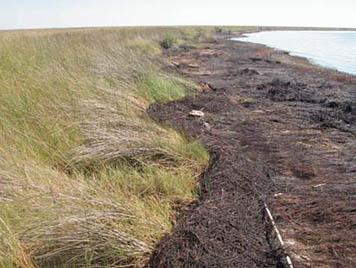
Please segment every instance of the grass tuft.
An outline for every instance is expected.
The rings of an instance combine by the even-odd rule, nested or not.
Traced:
[[[178,41],[179,37],[177,33],[173,32],[169,32],[167,33],[166,33],[163,39],[160,43],[163,48],[166,49],[172,48]]]
[[[167,101],[171,101],[179,99],[186,95],[186,88],[182,85],[174,81],[165,76],[155,74],[154,72],[150,74],[146,74],[143,78],[139,86],[142,94],[145,99],[150,102],[154,101],[156,102]]]

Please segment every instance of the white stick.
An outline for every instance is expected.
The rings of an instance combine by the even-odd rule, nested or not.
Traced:
[[[266,203],[264,201],[264,205],[270,220],[277,235],[279,241],[282,247],[284,248],[284,242],[276,225],[272,215]],[[286,254],[286,259],[289,266],[289,268],[293,268],[294,267],[292,263],[291,259],[288,254],[287,256]]]

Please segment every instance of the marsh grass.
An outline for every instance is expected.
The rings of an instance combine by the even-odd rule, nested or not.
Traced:
[[[176,100],[185,96],[187,92],[186,93],[186,88],[182,85],[165,76],[160,76],[154,73],[150,74],[145,74],[142,78],[142,80],[139,86],[142,96],[150,102],[154,101],[158,102],[167,101],[171,101]]]
[[[162,28],[108,28],[104,29],[85,29],[3,32],[0,41],[0,196],[0,267],[131,267],[143,265],[162,236],[170,231],[174,223],[174,207],[192,202],[196,195],[196,177],[207,164],[208,154],[201,144],[151,120],[145,111],[153,101],[165,102],[183,97],[187,92],[185,85],[191,83],[177,76],[170,76],[160,70],[161,50],[160,42],[171,30],[182,40],[189,40],[192,29]]]

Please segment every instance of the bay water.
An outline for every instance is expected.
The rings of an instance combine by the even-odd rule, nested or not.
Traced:
[[[351,74],[356,75],[356,31],[265,31],[267,32],[262,32],[246,34],[245,37],[235,38],[233,40],[263,44],[270,47],[280,50],[287,51],[294,56],[300,56],[308,58],[312,63],[320,65],[324,67],[335,69],[339,71]]]

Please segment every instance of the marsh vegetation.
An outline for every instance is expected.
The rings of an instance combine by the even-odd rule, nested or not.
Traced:
[[[161,43],[167,41],[170,47],[192,40],[202,33],[202,29],[189,28],[123,28],[52,30],[2,32],[0,43],[0,154],[0,267],[123,267],[142,266],[150,256],[152,250],[163,235],[170,232],[174,223],[175,208],[191,202],[196,196],[196,178],[207,164],[209,156],[201,144],[167,127],[158,124],[148,117],[146,110],[152,102],[164,102],[180,98],[187,94],[194,94],[195,84],[177,75],[168,74],[160,68],[163,60]]]

